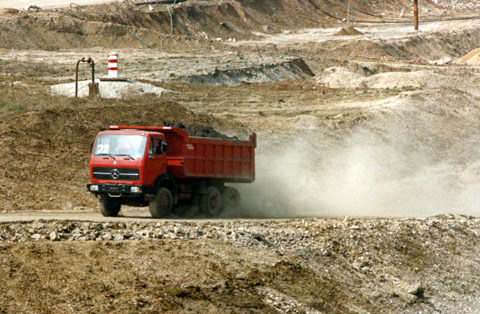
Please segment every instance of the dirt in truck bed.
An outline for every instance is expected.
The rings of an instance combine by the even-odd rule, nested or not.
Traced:
[[[239,139],[236,137],[230,137],[215,130],[213,127],[204,125],[189,125],[185,126],[182,122],[171,122],[167,120],[163,122],[163,126],[169,126],[177,128],[184,129],[188,132],[190,136],[197,137],[217,138],[220,139]]]
[[[478,231],[480,211],[480,155],[479,30],[480,1],[453,0],[419,1],[419,31],[413,31],[413,1],[376,0],[360,1],[281,0],[187,1],[169,7],[163,4],[136,5],[131,1],[114,1],[93,6],[82,0],[56,9],[41,0],[35,2],[42,10],[23,10],[28,3],[18,2],[13,9],[0,0],[0,198],[0,313],[476,313],[480,311],[480,297],[475,281],[480,270]],[[256,182],[237,186],[242,196],[243,209],[210,221],[201,216],[152,219],[147,208],[123,207],[118,218],[100,216],[95,198],[87,192],[90,141],[110,125],[163,125],[162,121],[187,128],[192,135],[246,139],[252,132],[257,132]],[[75,81],[76,63],[84,57],[95,59],[95,81],[107,76],[107,53],[119,53],[119,76],[166,90],[159,96],[148,92],[126,93],[119,99],[66,97],[53,94],[52,86]],[[80,62],[78,76],[81,81],[91,80],[91,67]]]

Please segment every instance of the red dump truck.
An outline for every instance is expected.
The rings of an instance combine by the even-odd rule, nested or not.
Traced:
[[[137,206],[148,206],[153,217],[160,218],[169,216],[175,206],[192,204],[197,205],[202,213],[211,217],[217,216],[225,209],[234,209],[240,207],[240,196],[238,190],[233,187],[225,186],[225,183],[252,183],[255,178],[255,169],[254,150],[256,146],[256,135],[252,134],[248,140],[222,139],[190,136],[187,130],[171,127],[141,126],[110,126],[109,130],[98,133],[92,145],[90,163],[90,182],[87,186],[87,191],[92,192],[98,198],[100,211],[105,216],[117,216],[122,205]]]

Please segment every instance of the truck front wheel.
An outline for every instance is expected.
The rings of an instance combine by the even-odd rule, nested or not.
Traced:
[[[108,196],[109,195],[101,195],[99,199],[99,208],[102,215],[106,217],[114,217],[118,216],[118,214],[121,208],[121,203],[117,200]]]
[[[172,206],[173,200],[171,192],[166,188],[159,188],[156,194],[154,199],[149,203],[149,209],[151,214],[153,218],[164,218],[170,215],[172,210]]]
[[[200,202],[200,211],[210,217],[214,217],[219,215],[222,209],[222,197],[220,191],[217,187],[211,186],[207,188],[206,193],[201,195]]]

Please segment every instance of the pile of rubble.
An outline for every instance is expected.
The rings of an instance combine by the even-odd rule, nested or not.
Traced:
[[[310,246],[314,245],[316,233],[301,229],[297,230],[293,229],[287,232],[284,230],[277,233],[276,222],[270,225],[266,223],[259,226],[255,224],[211,223],[200,224],[185,222],[106,222],[102,223],[94,222],[48,221],[35,221],[29,223],[21,222],[0,224],[0,242],[60,241],[107,241],[136,240],[181,239],[185,240],[200,239],[219,239],[225,242],[244,247],[259,246],[269,248],[275,247],[282,250],[302,246]],[[307,224],[304,219],[297,224]]]
[[[443,236],[452,232],[470,236],[477,237],[480,229],[480,218],[450,215],[425,218],[387,219],[370,220],[366,219],[301,219],[280,221],[224,222],[204,222],[200,223],[179,221],[141,222],[100,222],[54,221],[12,222],[0,223],[0,242],[61,241],[115,241],[138,240],[173,239],[191,240],[196,239],[218,239],[236,246],[247,247],[258,246],[283,251],[302,249],[319,249],[327,255],[332,253],[333,242],[342,241],[349,246],[356,246],[351,240],[360,238],[364,240],[381,235],[382,239],[386,235],[399,236],[407,230],[412,230],[417,237],[424,238],[434,238],[439,231]]]

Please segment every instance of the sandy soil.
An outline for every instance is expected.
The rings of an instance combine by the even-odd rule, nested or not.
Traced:
[[[478,235],[480,172],[480,124],[478,49],[480,42],[477,17],[479,1],[450,1],[421,2],[421,32],[411,31],[411,1],[365,1],[354,5],[352,24],[364,35],[334,36],[346,23],[347,7],[341,2],[275,0],[265,1],[190,1],[172,7],[173,23],[165,6],[139,7],[126,2],[31,12],[0,10],[0,145],[4,154],[0,162],[0,276],[6,280],[1,287],[0,313],[131,312],[224,313],[478,313],[478,291],[473,289],[480,266]],[[96,133],[111,124],[159,125],[165,120],[209,125],[226,134],[244,137],[255,131],[258,135],[256,183],[240,186],[244,207],[210,222],[191,209],[187,216],[175,215],[166,220],[151,220],[145,209],[122,208],[121,218],[106,219],[97,212],[95,199],[84,190],[88,179],[89,143]],[[96,79],[106,75],[106,54],[114,50],[120,54],[120,75],[171,91],[160,96],[147,93],[125,95],[119,99],[73,98],[52,93],[52,86],[74,82],[76,62],[85,56],[96,59]],[[90,80],[91,69],[81,62],[79,79]]]

